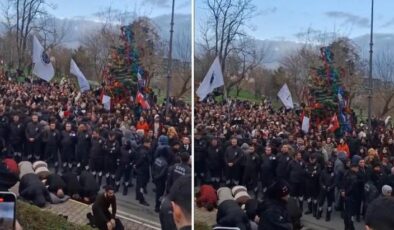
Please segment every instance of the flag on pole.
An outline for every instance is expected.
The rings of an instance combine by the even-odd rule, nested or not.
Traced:
[[[79,88],[80,86],[80,91],[83,92],[90,90],[90,86],[89,83],[82,72],[81,71],[73,59],[71,59],[70,66],[70,73],[76,76],[78,80]]]
[[[104,107],[104,109],[107,109],[105,110],[110,111],[111,107],[111,97],[106,95],[103,95],[102,102],[102,103]]]
[[[52,64],[48,55],[45,51],[45,50],[40,43],[36,36],[33,36],[33,46],[32,61],[34,65],[33,70],[33,74],[42,79],[48,82],[54,77],[55,72]]]
[[[304,131],[306,133],[310,132],[309,131],[310,122],[310,118],[305,116],[303,117],[302,126],[302,131]]]
[[[291,94],[289,89],[286,83],[285,83],[277,94],[280,99],[286,108],[287,109],[292,109],[294,108],[294,104],[293,103]]]
[[[139,92],[137,92],[136,98],[136,102],[140,104],[141,104],[142,108],[145,109],[150,109],[150,105],[149,104],[144,98],[143,94]]]
[[[331,118],[329,128],[328,126],[328,131],[333,132],[335,132],[340,126],[338,119],[337,114],[333,114],[335,115]]]
[[[200,101],[204,100],[208,94],[212,92],[214,89],[224,85],[223,72],[222,74],[221,66],[219,61],[219,57],[216,57],[210,68],[196,92],[196,93],[200,99]]]

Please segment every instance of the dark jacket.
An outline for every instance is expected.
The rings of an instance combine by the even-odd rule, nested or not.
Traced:
[[[41,127],[39,123],[37,122],[29,122],[26,127],[25,131],[26,139],[33,138],[34,138],[34,142],[37,142],[39,140],[41,133]]]
[[[105,152],[104,151],[105,142],[103,138],[99,137],[100,138],[92,138],[91,140],[90,157],[93,158],[100,158],[104,157]]]
[[[161,180],[165,180],[167,175],[168,168],[168,164],[166,160],[163,156],[157,157],[154,161],[152,168],[152,178],[154,182]]]
[[[305,179],[306,173],[305,169],[305,165],[304,161],[301,160],[301,161],[292,160],[289,165],[289,182],[292,183],[303,183]]]
[[[277,160],[276,156],[272,155],[269,156],[265,154],[262,156],[261,173],[261,179],[263,186],[263,187],[267,187],[271,185],[276,174],[276,168]]]
[[[276,175],[278,179],[283,179],[288,180],[289,174],[289,165],[291,161],[291,157],[288,155],[280,153],[279,155],[278,153],[277,160]]]
[[[14,122],[10,124],[10,128],[9,139],[10,144],[17,144],[21,143],[25,140],[25,136],[24,131],[25,129],[22,123],[14,123]]]
[[[245,212],[241,209],[237,202],[233,200],[226,200],[221,203],[218,208],[217,216],[216,220],[218,225],[222,227],[237,227],[241,230],[248,230],[250,229],[250,225],[248,217]]]
[[[75,194],[79,194],[81,187],[76,174],[72,172],[65,172],[67,173],[63,174],[62,178],[65,184],[65,188],[64,189],[66,194],[70,196],[72,196]]]
[[[260,208],[260,215],[259,230],[292,230],[293,228],[291,217],[287,208],[287,202],[280,200],[268,199],[261,204]]]
[[[235,165],[239,163],[242,158],[244,153],[243,153],[242,149],[238,146],[230,146],[232,145],[228,146],[225,152],[224,156],[224,160],[227,166],[228,163],[232,163]]]
[[[191,175],[191,168],[188,164],[184,163],[177,163],[170,167],[168,171],[167,182],[167,188],[166,186],[167,192],[169,192],[172,185],[179,177],[187,175]]]
[[[50,199],[48,190],[45,187],[43,183],[42,183],[37,175],[33,173],[30,173],[23,176],[20,181],[19,188],[19,193],[21,197],[28,201],[30,201],[35,205],[39,207],[44,207],[47,201],[51,200]]]
[[[48,186],[48,191],[57,194],[55,193],[59,190],[57,189],[64,189],[66,186],[65,182],[63,181],[62,177],[56,174],[50,174],[47,179],[46,183]]]

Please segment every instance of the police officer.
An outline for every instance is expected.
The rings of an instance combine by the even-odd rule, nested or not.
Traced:
[[[319,165],[317,162],[317,158],[315,154],[311,154],[309,157],[309,160],[306,165],[306,171],[305,192],[305,196],[307,200],[308,210],[304,213],[307,215],[312,213],[315,218],[317,215],[317,205],[318,207],[317,201],[319,193],[319,182],[320,172],[321,170]]]
[[[75,158],[75,148],[77,140],[77,138],[76,134],[72,129],[72,125],[69,121],[65,124],[65,128],[66,129],[61,132],[61,139],[60,144],[62,165],[64,171],[67,171],[67,167],[68,165],[68,170],[71,170],[73,166],[73,161]]]
[[[95,129],[92,133],[91,141],[90,156],[90,166],[92,173],[92,175],[96,177],[97,182],[99,186],[101,186],[101,182],[104,169],[104,158],[105,154],[104,150],[105,146],[105,142],[104,138],[100,136],[100,132],[99,129]]]
[[[205,170],[206,172],[205,165],[206,149],[208,145],[208,143],[203,132],[202,127],[197,127],[197,132],[195,136],[194,149],[194,154],[195,174],[196,184],[202,183],[205,177]]]
[[[150,167],[149,158],[151,154],[152,149],[151,148],[151,139],[147,138],[145,138],[142,145],[137,152],[134,163],[133,167],[134,167],[137,178],[136,179],[136,198],[139,202],[141,204],[146,206],[150,206],[149,205],[146,201],[143,194],[146,183],[149,181],[149,171]]]
[[[8,139],[8,135],[10,122],[8,117],[5,113],[5,109],[3,105],[1,105],[0,108],[0,138],[1,138],[5,141],[9,140]]]
[[[276,176],[279,180],[280,179],[288,181],[289,173],[289,165],[292,159],[289,154],[289,147],[287,144],[283,144],[285,145],[282,145],[281,152],[277,155],[277,159]]]
[[[106,184],[109,185],[114,185],[115,181],[115,174],[116,168],[120,163],[120,158],[119,160],[120,152],[120,145],[118,141],[117,142],[116,133],[112,131],[108,133],[108,140],[106,141],[105,154],[105,168],[106,176],[105,174],[106,180]]]
[[[341,196],[344,197],[345,202],[344,217],[345,230],[353,230],[355,229],[354,225],[353,220],[357,213],[357,201],[359,184],[361,181],[358,176],[359,167],[358,164],[359,159],[353,158],[351,161],[350,170],[347,171],[344,176],[343,183],[341,187]]]
[[[259,168],[261,163],[261,159],[259,155],[256,152],[256,150],[254,146],[250,146],[245,155],[245,167],[242,180],[248,191],[253,191],[255,194],[256,199],[258,195],[258,180],[260,171]]]
[[[49,158],[53,161],[55,169],[55,173],[57,173],[59,164],[59,159],[58,154],[60,138],[61,138],[60,132],[56,129],[56,123],[55,121],[51,121],[49,126],[49,130],[45,131],[43,135],[43,140],[45,143],[45,147],[44,154],[45,152],[43,159],[47,159]]]
[[[207,180],[209,177],[211,183],[216,189],[219,188],[222,171],[223,154],[222,150],[223,149],[219,146],[217,138],[213,138],[210,143],[210,144],[207,149],[206,163],[205,163],[207,167]]]
[[[277,162],[277,160],[276,156],[272,154],[272,149],[269,145],[265,147],[265,152],[262,157],[261,170],[261,178],[263,193],[264,194],[272,183],[275,177],[275,170]]]
[[[189,175],[191,175],[191,168],[189,164],[190,156],[188,152],[182,152],[180,153],[181,161],[180,163],[177,163],[169,167],[168,172],[166,187],[167,194],[170,190],[173,184],[176,180],[178,178],[182,176]]]
[[[41,138],[41,129],[40,125],[38,121],[38,115],[33,113],[32,117],[32,121],[27,124],[25,132],[26,140],[27,140],[26,147],[27,159],[30,161],[34,160],[33,159],[33,154],[35,158],[35,161],[39,159],[40,148],[41,142],[40,136]]]
[[[326,216],[325,220],[330,221],[332,209],[332,205],[334,201],[335,197],[335,189],[336,185],[335,182],[336,180],[333,168],[334,164],[332,161],[328,161],[324,170],[322,170],[319,181],[320,187],[319,202],[318,213],[316,218],[319,219],[321,218],[325,201],[326,199],[327,201],[327,205]]]
[[[244,154],[242,150],[237,144],[237,138],[233,137],[231,140],[231,145],[227,147],[227,148],[224,155],[225,169],[226,186],[237,185],[239,185],[238,184],[240,180],[240,172],[241,164],[240,160],[241,160]]]
[[[159,213],[160,209],[160,201],[162,196],[163,196],[165,189],[166,178],[168,170],[168,161],[166,157],[167,153],[167,148],[163,148],[158,151],[157,152],[157,156],[154,160],[152,167],[152,178],[154,183],[156,187],[156,193],[155,200],[156,198],[155,208],[155,212]]]
[[[123,178],[123,185],[124,183],[123,195],[127,195],[129,184],[130,179],[131,171],[132,158],[134,157],[135,151],[132,146],[132,144],[130,140],[126,140],[124,144],[121,146],[120,155],[120,159],[118,167],[117,165],[115,180],[115,191],[117,192],[119,189],[121,182],[122,176]]]
[[[89,158],[90,144],[91,138],[86,127],[86,125],[82,124],[81,124],[78,129],[77,139],[76,152],[77,162],[77,166],[78,174],[83,170],[81,169],[89,170],[89,166],[88,164]]]
[[[306,167],[305,163],[302,158],[302,153],[299,151],[296,152],[295,157],[290,163],[289,168],[289,172],[290,192],[291,196],[298,200],[298,203],[302,213],[303,209],[303,202],[305,190],[305,185]]]
[[[24,131],[25,129],[20,119],[19,115],[15,114],[13,117],[13,120],[10,125],[9,142],[9,148],[14,155],[16,161],[18,162],[22,160],[22,156],[24,143]]]

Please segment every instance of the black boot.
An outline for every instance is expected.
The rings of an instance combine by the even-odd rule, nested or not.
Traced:
[[[299,201],[299,207],[302,214],[303,212],[303,200],[299,200],[298,203]]]
[[[308,210],[303,214],[308,215],[312,213],[312,202],[308,202],[307,205],[308,203]]]
[[[317,213],[316,218],[318,220],[321,218],[322,214],[323,211],[319,209]]]
[[[98,176],[97,178],[98,178],[97,182],[99,186],[101,186],[102,180],[102,176]]]
[[[127,196],[128,192],[128,187],[127,186],[123,186],[123,196]]]
[[[145,201],[147,200],[142,199],[144,200],[140,200],[139,203],[145,206],[151,206]]]
[[[330,221],[331,217],[331,212],[329,211],[327,211],[325,221],[328,221],[326,222]]]
[[[315,217],[317,217],[317,210],[318,212],[317,207],[318,209],[317,205],[318,207],[317,203],[313,202],[312,209],[313,217],[317,218]]]

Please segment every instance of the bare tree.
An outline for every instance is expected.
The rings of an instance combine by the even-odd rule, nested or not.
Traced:
[[[175,67],[173,71],[174,75],[178,75],[177,81],[179,78],[180,82],[176,84],[180,87],[179,91],[176,96],[177,98],[181,97],[186,93],[190,91],[191,87],[191,65],[190,67],[191,59],[191,38],[188,30],[185,30],[178,34],[180,34],[178,38],[174,42],[174,53],[176,57],[178,57],[180,62]]]
[[[235,48],[236,50],[235,43],[241,37],[245,36],[244,28],[247,21],[253,17],[255,10],[251,0],[206,0],[206,5],[210,13],[209,17],[207,21],[207,26],[205,31],[203,34],[203,40],[210,44],[206,48],[210,49],[211,46],[214,51],[215,56],[218,56],[221,62],[221,66],[224,73],[226,72],[226,63],[227,59],[231,53]]]
[[[394,77],[394,52],[389,46],[383,51],[377,54],[374,63],[376,77],[384,84],[375,85],[375,89],[374,91],[377,96],[383,104],[383,106],[380,115],[383,116],[392,111],[393,111],[394,107],[393,103],[394,99],[394,89],[393,85]]]

